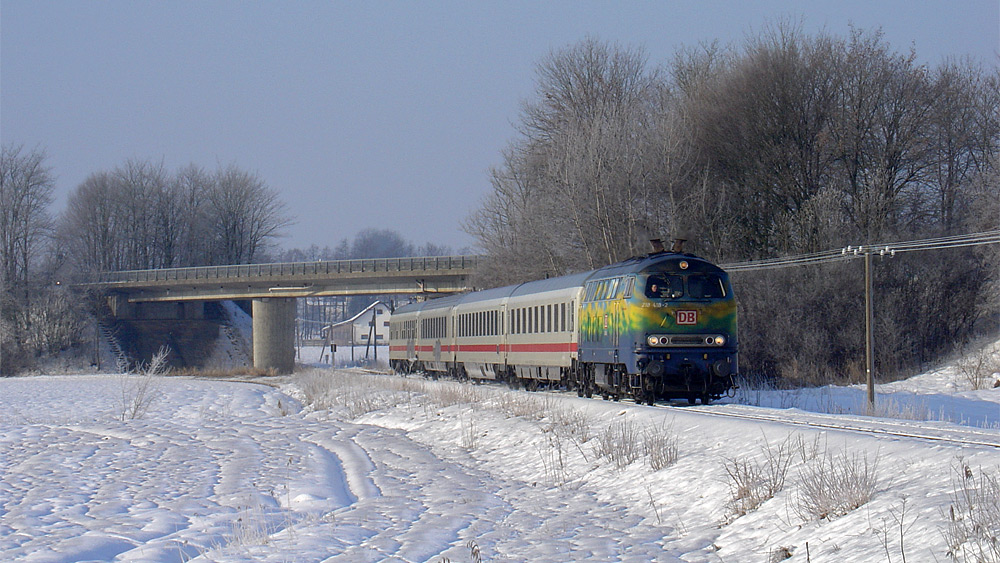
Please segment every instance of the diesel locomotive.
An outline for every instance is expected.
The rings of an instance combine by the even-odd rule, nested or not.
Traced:
[[[394,310],[390,323],[390,364],[396,372],[424,371],[428,374],[511,382],[533,388],[550,384],[575,389],[580,396],[599,394],[608,399],[631,398],[639,402],[678,398],[707,403],[731,390],[738,368],[737,305],[728,274],[708,261],[689,253],[661,250],[592,271],[409,304]]]

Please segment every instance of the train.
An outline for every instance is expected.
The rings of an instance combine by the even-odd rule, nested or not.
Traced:
[[[706,404],[732,390],[738,371],[737,303],[728,274],[713,263],[675,247],[668,251],[656,240],[653,252],[591,271],[410,303],[394,310],[390,318],[389,355],[391,368],[398,373],[423,372],[428,375],[477,380],[494,380],[533,389],[545,386],[568,388],[587,398],[599,394],[606,399],[630,398],[640,403],[677,399]]]

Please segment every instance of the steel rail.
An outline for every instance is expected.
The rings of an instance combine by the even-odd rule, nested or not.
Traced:
[[[675,408],[683,411],[725,418],[732,418],[785,424],[832,430],[888,436],[965,445],[1000,448],[1000,433],[995,441],[985,441],[977,439],[964,439],[911,432],[895,431],[883,428],[872,428],[839,424],[828,422],[789,419],[773,415],[757,415],[746,413],[721,412],[716,410],[710,410],[706,407],[698,407],[665,405],[669,408]],[[836,416],[823,413],[814,413],[829,416]]]

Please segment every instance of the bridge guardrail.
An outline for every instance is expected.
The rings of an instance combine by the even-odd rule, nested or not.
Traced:
[[[242,279],[277,276],[318,275],[357,273],[424,271],[440,271],[460,269],[475,269],[480,258],[477,254],[452,256],[385,258],[306,262],[208,266],[118,271],[97,274],[90,282],[97,284],[156,282],[163,281]]]

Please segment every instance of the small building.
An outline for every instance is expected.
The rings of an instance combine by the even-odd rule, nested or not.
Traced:
[[[380,301],[376,301],[365,309],[353,317],[341,322],[323,327],[324,336],[328,336],[330,342],[339,346],[364,345],[369,344],[370,339],[374,338],[374,345],[388,345],[390,318],[390,307]]]

